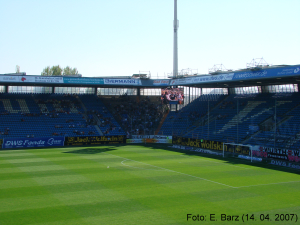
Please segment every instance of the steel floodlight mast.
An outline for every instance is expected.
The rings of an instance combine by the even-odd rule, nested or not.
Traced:
[[[178,75],[178,33],[179,21],[177,19],[177,0],[174,0],[174,20],[173,24],[174,32],[173,49],[173,78],[176,78]]]

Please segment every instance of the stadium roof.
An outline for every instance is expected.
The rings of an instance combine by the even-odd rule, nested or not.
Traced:
[[[194,84],[187,85],[191,87],[208,88],[229,88],[240,87],[259,86],[279,85],[288,84],[299,84],[300,82],[300,75],[295,75],[297,76],[287,77],[269,78],[253,80],[231,81],[225,81],[214,83],[216,82],[211,83],[201,84]]]
[[[212,75],[212,74],[185,77],[174,79],[134,79],[127,77],[80,77],[58,76],[33,76],[14,74],[15,75],[8,74],[0,75],[0,85],[19,86],[42,86],[73,87],[112,87],[116,88],[118,87],[135,88],[140,87],[157,88],[171,86],[183,86],[207,88],[230,88],[237,87],[260,86],[291,84],[300,84],[300,65],[294,65],[292,66],[283,66],[261,67],[258,66],[241,70],[233,71],[218,71]]]
[[[300,83],[300,65],[287,66],[279,65],[281,66],[263,67],[258,67],[258,66],[241,70],[233,71],[219,71],[213,74],[187,77],[178,79],[174,79],[169,83],[172,85],[179,85],[195,87],[210,88],[228,88],[250,86],[263,86],[274,85],[291,84],[295,84]]]

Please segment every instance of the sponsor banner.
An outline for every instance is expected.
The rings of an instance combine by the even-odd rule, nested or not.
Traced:
[[[172,141],[173,139],[172,143],[175,144],[179,145],[188,146],[199,148],[214,150],[218,150],[221,151],[223,150],[223,144],[222,142],[210,141],[206,141],[198,139],[193,138],[189,138],[179,137],[173,136]]]
[[[295,169],[300,169],[300,165],[298,164],[289,162],[283,161],[272,159],[270,163],[269,164],[280,166],[287,167]]]
[[[139,79],[104,79],[104,84],[113,85],[141,85],[141,80]]]
[[[300,75],[300,65],[295,65],[297,66],[289,66],[277,68],[262,69],[252,70],[248,70],[240,72],[228,73],[221,74],[215,75],[206,75],[189,78],[174,79],[170,81],[170,85],[180,85],[197,84],[211,82],[209,83],[214,82],[240,80],[247,80],[265,78],[279,77],[286,76],[291,76]]]
[[[193,82],[198,83],[216,82],[221,81],[229,81],[233,79],[234,73],[230,73],[228,74],[212,75],[200,77],[197,77],[193,79]]]
[[[171,144],[172,142],[172,140],[170,139],[161,139],[151,138],[147,138],[143,140],[147,143],[165,143],[163,144],[167,143]]]
[[[183,78],[179,79],[175,79],[171,80],[170,84],[171,86],[176,85],[183,85],[187,84],[192,83],[193,79],[192,81],[192,78]]]
[[[161,86],[169,86],[169,82],[172,80],[168,79],[157,79],[153,80],[149,79],[141,79],[141,85],[144,86],[152,87],[153,85],[154,87]]]
[[[12,82],[29,83],[63,83],[63,77],[56,77],[38,76],[9,76],[3,75],[5,76],[0,76],[0,82]]]
[[[279,69],[281,70],[277,71],[277,75],[281,75],[279,76],[286,75],[293,75],[300,74],[300,65],[296,66],[294,66],[287,68]]]
[[[3,75],[5,76],[0,76],[0,82],[21,82],[21,78],[19,78],[23,76],[9,76]]]
[[[191,147],[176,145],[170,146],[173,148],[179,149],[192,151],[202,153],[214,155],[218,155],[221,156],[224,154],[217,152],[216,152],[209,150],[198,148],[194,149]]]
[[[266,147],[255,145],[257,146],[252,146],[252,156],[255,157],[262,158],[266,158],[282,160],[292,162],[300,162],[300,152],[299,150],[295,150],[276,148]]]
[[[172,143],[174,144],[188,146],[205,149],[223,151],[223,142],[213,141],[204,140],[200,139],[190,138],[178,137],[174,136],[173,139]],[[241,146],[226,144],[224,144],[224,151],[238,154],[249,155],[250,153],[250,147],[246,146]]]
[[[237,73],[234,74],[233,80],[242,80],[251,79],[264,78],[268,77],[268,71],[266,70],[259,70],[257,71],[248,71]]]
[[[172,140],[170,139],[162,139],[148,138],[144,138],[142,139],[128,139],[127,138],[126,143],[158,143],[167,144],[165,143],[171,144],[172,142]]]
[[[170,81],[171,80],[153,80],[153,85],[156,86],[168,86]]]
[[[150,138],[151,135],[132,135],[132,139],[137,139]]]
[[[277,148],[264,147],[260,147],[260,150],[258,154],[263,155],[263,156],[268,158],[275,159],[283,160],[293,162],[300,162],[300,151],[298,150],[293,150]],[[257,155],[257,151],[252,155]]]
[[[268,78],[286,76],[290,76],[299,75],[300,73],[300,67],[299,65],[297,66],[289,66],[278,68],[273,68],[257,70],[251,71],[252,70],[247,71],[234,73],[233,81],[234,80],[244,80],[251,79]]]
[[[198,148],[197,148],[194,150],[193,151],[207,154],[216,155],[222,156],[224,154],[216,152],[209,150],[202,149]]]
[[[49,147],[60,146],[64,146],[64,137],[43,137],[39,138],[4,138],[2,146],[4,148],[24,148],[43,147]]]
[[[66,137],[65,144],[66,145],[91,145],[110,144],[117,144],[126,143],[126,139],[125,135],[121,135],[117,136],[92,136],[74,137]]]
[[[126,143],[144,143],[143,139],[126,139]]]
[[[242,146],[234,145],[226,144],[228,147],[228,149],[229,151],[234,150],[231,152],[233,152],[240,155],[240,154],[245,155],[250,155],[251,153],[251,148],[248,146]]]
[[[55,77],[41,76],[35,76],[35,82],[40,83],[63,83],[63,77],[57,77],[53,76]]]
[[[29,83],[35,83],[36,81],[36,77],[32,76],[24,76],[20,77],[20,82]]]
[[[185,149],[185,146],[175,145],[171,146],[170,147],[178,149]]]
[[[93,84],[97,85],[100,84],[104,84],[104,79],[102,78],[93,78],[77,77],[63,77],[63,82],[69,84],[90,84],[94,85]]]
[[[152,138],[157,139],[171,139],[172,141],[172,136],[156,135],[132,135],[132,138],[135,139],[151,138],[152,140]]]
[[[178,145],[174,145],[172,146],[168,146],[172,148],[179,149],[186,150],[187,147],[185,146]]]
[[[183,85],[199,83],[206,83],[224,81],[229,81],[233,79],[234,73],[230,73],[228,74],[210,75],[206,75],[190,78],[175,79],[170,82],[170,85]]]
[[[194,148],[190,147],[177,145],[172,145],[174,146],[170,146],[170,147],[183,150],[191,150]]]
[[[239,155],[238,154],[238,158],[246,159],[247,160],[251,160],[251,156]],[[262,158],[252,157],[252,161],[255,161],[262,162]]]
[[[293,161],[296,162],[300,162],[300,156],[290,155],[288,155],[288,161],[293,162]],[[294,150],[293,152],[295,152]],[[299,152],[298,150],[297,152]]]
[[[262,157],[263,158],[267,158],[267,152],[262,151],[252,150],[252,156]]]

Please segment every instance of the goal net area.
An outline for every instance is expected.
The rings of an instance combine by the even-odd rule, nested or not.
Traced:
[[[257,150],[254,146],[241,144],[231,143],[226,143],[211,141],[203,141],[203,146],[200,141],[196,143],[197,142],[186,142],[184,141],[188,139],[187,138],[183,138],[173,137],[173,145],[168,147],[179,149],[179,151],[189,151],[196,152],[202,154],[202,153],[224,157],[228,157],[244,159],[249,160],[252,162],[254,161],[258,162],[262,162],[264,160],[260,157],[256,157],[257,154],[252,154],[258,151]]]
[[[180,149],[182,151],[190,151],[207,154],[216,155],[223,157],[231,157],[244,159],[253,161],[257,161],[259,162],[263,161],[262,157],[258,156],[256,152],[257,152],[257,146],[253,146],[231,142],[223,142],[213,141],[183,137],[177,136],[172,136],[172,143],[174,145],[169,147]]]
[[[239,158],[251,160],[252,163],[254,159],[255,161],[261,161],[261,159],[259,160],[255,157],[253,157],[252,151],[252,147],[251,145],[247,145],[232,143],[223,143],[223,157],[237,157]]]

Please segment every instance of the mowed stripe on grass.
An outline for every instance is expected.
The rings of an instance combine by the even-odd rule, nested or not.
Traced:
[[[199,156],[189,156],[164,149],[134,145],[116,146],[83,147],[48,149],[33,149],[6,151],[0,151],[0,216],[2,224],[114,224],[118,223],[129,224],[185,224],[187,220],[187,214],[200,214],[208,216],[215,213],[218,219],[221,213],[241,215],[247,213],[259,214],[264,213],[299,212],[300,180],[299,174],[275,170],[248,165],[235,164],[219,159],[211,159]],[[201,224],[212,224],[217,222],[205,221]],[[249,221],[248,224],[255,224],[260,221]],[[227,222],[219,221],[222,225]]]

